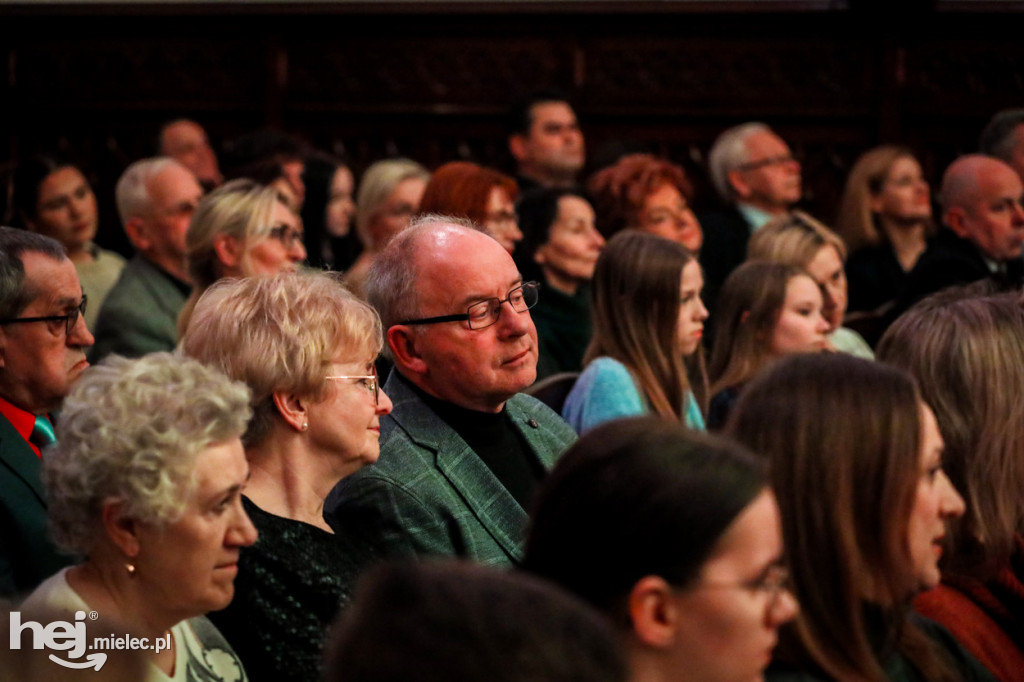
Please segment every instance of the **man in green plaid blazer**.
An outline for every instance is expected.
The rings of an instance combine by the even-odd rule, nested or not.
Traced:
[[[537,338],[528,310],[537,300],[537,286],[523,282],[511,257],[491,236],[435,215],[421,220],[392,240],[374,264],[367,285],[368,299],[380,312],[395,369],[383,389],[394,403],[392,414],[381,419],[381,455],[379,461],[342,480],[327,499],[325,517],[340,532],[360,534],[372,555],[382,558],[436,555],[461,556],[486,564],[506,565],[519,563],[528,520],[527,511],[536,485],[557,458],[575,439],[574,431],[544,404],[518,392],[530,385],[536,376]]]

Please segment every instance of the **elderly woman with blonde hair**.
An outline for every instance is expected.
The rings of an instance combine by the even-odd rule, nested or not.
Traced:
[[[194,308],[193,321],[181,342],[182,352],[250,385],[254,416],[243,439],[252,474],[242,502],[260,533],[260,541],[241,555],[237,599],[213,619],[238,651],[253,680],[319,679],[320,653],[326,631],[341,606],[348,602],[354,580],[369,560],[358,528],[331,528],[322,516],[324,498],[339,480],[378,458],[380,417],[391,411],[391,402],[379,387],[373,364],[383,344],[378,314],[346,289],[334,273],[285,273],[272,277],[224,281],[212,286]]]
[[[195,303],[213,283],[224,277],[267,276],[296,269],[306,257],[301,219],[290,209],[276,189],[242,178],[225,183],[200,201],[185,236],[189,276],[193,285],[193,290],[178,319],[179,338],[187,328]]]
[[[44,457],[44,479],[49,495],[53,538],[65,549],[86,557],[82,564],[62,570],[47,580],[25,601],[25,609],[54,609],[65,612],[94,611],[150,642],[148,682],[207,680],[239,681],[248,679],[234,651],[203,614],[224,608],[232,600],[240,550],[256,541],[256,531],[242,507],[241,492],[250,474],[240,439],[249,416],[247,388],[196,362],[160,352],[133,361],[114,356],[86,373],[66,398],[57,430],[58,445]]]

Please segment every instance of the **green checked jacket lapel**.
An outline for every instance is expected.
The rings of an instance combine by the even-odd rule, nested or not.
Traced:
[[[381,459],[340,482],[327,500],[325,516],[335,528],[358,532],[375,547],[375,554],[387,557],[437,555],[466,557],[485,564],[504,565],[520,563],[528,522],[527,514],[465,442],[427,406],[397,372],[393,372],[384,389],[395,405],[391,414],[381,420]],[[548,470],[557,458],[575,439],[575,433],[561,418],[537,400],[521,394],[507,402],[508,414],[542,465]]]

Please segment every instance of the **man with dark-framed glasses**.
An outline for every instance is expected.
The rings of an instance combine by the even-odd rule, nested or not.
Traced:
[[[94,342],[82,315],[87,304],[74,266],[62,245],[50,238],[17,229],[0,227],[0,519],[0,595],[10,596],[28,591],[72,560],[55,549],[47,531],[47,510],[41,478],[42,448],[56,440],[49,414],[58,408],[71,387],[88,366],[84,350]]]
[[[341,481],[327,500],[325,517],[334,526],[358,527],[382,556],[458,555],[489,564],[515,564],[521,559],[528,509],[539,480],[576,436],[561,418],[537,400],[519,393],[535,380],[538,349],[536,331],[529,312],[540,296],[538,284],[523,281],[512,259],[496,240],[464,222],[439,216],[425,216],[394,238],[374,263],[366,286],[368,299],[381,315],[389,354],[396,365],[384,388],[394,403],[392,414],[381,419],[381,456],[377,463]]]

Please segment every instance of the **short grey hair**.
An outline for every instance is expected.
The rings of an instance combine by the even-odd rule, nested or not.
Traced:
[[[1014,145],[1014,132],[1018,126],[1024,125],[1024,108],[1004,110],[997,112],[982,131],[979,141],[979,152],[997,158],[1009,164],[1012,159],[1012,153]]]
[[[152,201],[148,186],[150,181],[170,165],[177,165],[184,169],[180,163],[169,157],[163,156],[144,159],[132,163],[122,174],[115,187],[115,198],[118,212],[123,226],[132,218],[147,215],[151,210]]]
[[[391,193],[397,184],[407,179],[416,178],[429,181],[430,173],[424,166],[410,159],[402,158],[383,160],[374,163],[365,171],[360,181],[356,201],[356,209],[355,224],[358,237],[364,246],[368,248],[379,246],[372,243],[372,236],[369,232],[369,225],[371,220]]]
[[[43,254],[56,261],[62,261],[68,258],[66,248],[54,239],[40,234],[16,228],[0,226],[0,318],[12,318],[17,316],[28,306],[38,293],[25,289],[25,271],[21,256],[26,252],[35,252]]]
[[[65,400],[57,428],[58,443],[43,459],[43,478],[49,497],[49,514],[54,539],[63,549],[88,556],[103,533],[102,505],[111,499],[121,501],[129,518],[163,526],[180,518],[183,505],[193,490],[197,455],[205,448],[242,435],[250,415],[248,388],[197,361],[163,351],[132,360],[113,355],[85,373]]]
[[[407,227],[390,241],[375,259],[369,271],[364,288],[368,302],[375,308],[380,316],[385,334],[390,327],[404,320],[418,317],[420,304],[417,286],[419,272],[416,258],[420,241],[440,228],[454,226],[458,228],[484,232],[481,228],[467,219],[435,214],[424,214],[413,219]]]
[[[719,195],[725,201],[731,203],[736,199],[735,191],[728,179],[728,174],[749,160],[749,152],[746,145],[747,139],[754,134],[761,132],[772,132],[769,126],[760,122],[749,122],[728,129],[719,135],[710,149],[708,160],[708,169],[711,181]]]

